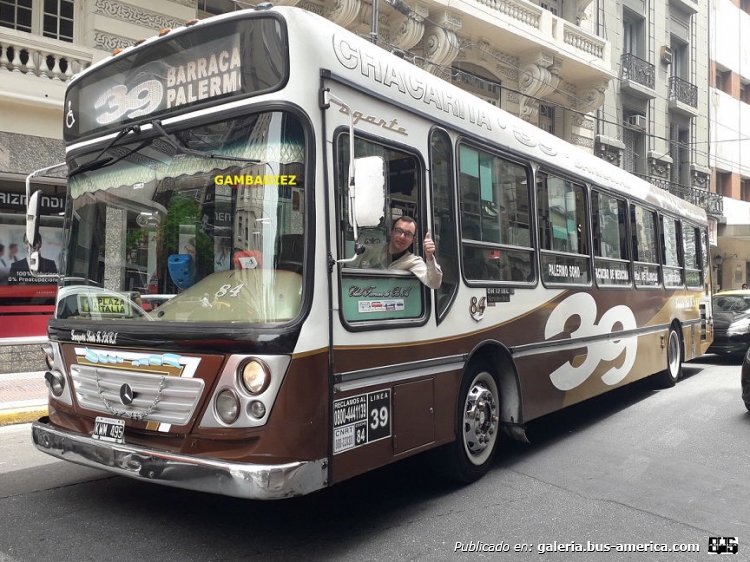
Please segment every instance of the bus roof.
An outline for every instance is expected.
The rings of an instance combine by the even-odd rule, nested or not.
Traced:
[[[507,112],[424,70],[320,16],[299,8],[282,6],[238,11],[212,17],[146,40],[92,66],[74,77],[69,84],[69,88],[75,87],[79,79],[136,50],[146,49],[198,28],[236,19],[276,14],[285,20],[289,28],[288,38],[292,60],[296,53],[303,61],[293,61],[292,71],[300,66],[319,69],[330,71],[332,78],[376,95],[433,121],[480,138],[544,165],[570,171],[594,184],[622,193],[702,224],[706,222],[706,214],[704,210]],[[313,37],[313,41],[305,41],[303,37]]]

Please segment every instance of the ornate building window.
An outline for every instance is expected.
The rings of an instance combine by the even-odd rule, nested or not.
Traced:
[[[18,30],[68,42],[74,42],[74,0],[0,0],[0,26]]]

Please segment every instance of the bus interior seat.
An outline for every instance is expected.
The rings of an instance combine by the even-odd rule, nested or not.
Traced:
[[[303,270],[304,247],[303,234],[286,234],[280,236],[278,240],[276,256],[276,269],[290,271],[301,274]]]

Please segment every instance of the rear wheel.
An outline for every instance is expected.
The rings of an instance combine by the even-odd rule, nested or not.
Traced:
[[[656,376],[660,385],[664,387],[673,387],[682,374],[682,346],[680,336],[674,325],[670,330],[666,347],[667,357],[667,368]]]
[[[499,436],[499,418],[500,396],[496,380],[491,369],[486,364],[476,364],[465,372],[459,395],[458,408],[456,414],[456,440],[442,449],[442,465],[438,470],[449,478],[464,483],[470,483],[482,477],[489,469],[496,450]]]

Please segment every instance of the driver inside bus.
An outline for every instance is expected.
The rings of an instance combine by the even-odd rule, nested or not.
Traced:
[[[388,245],[369,246],[355,263],[354,267],[403,270],[412,272],[427,286],[432,289],[438,289],[442,283],[443,272],[435,257],[436,246],[428,231],[426,235],[423,244],[425,259],[414,254],[411,250],[417,231],[417,224],[415,219],[409,216],[402,216],[394,222]]]

